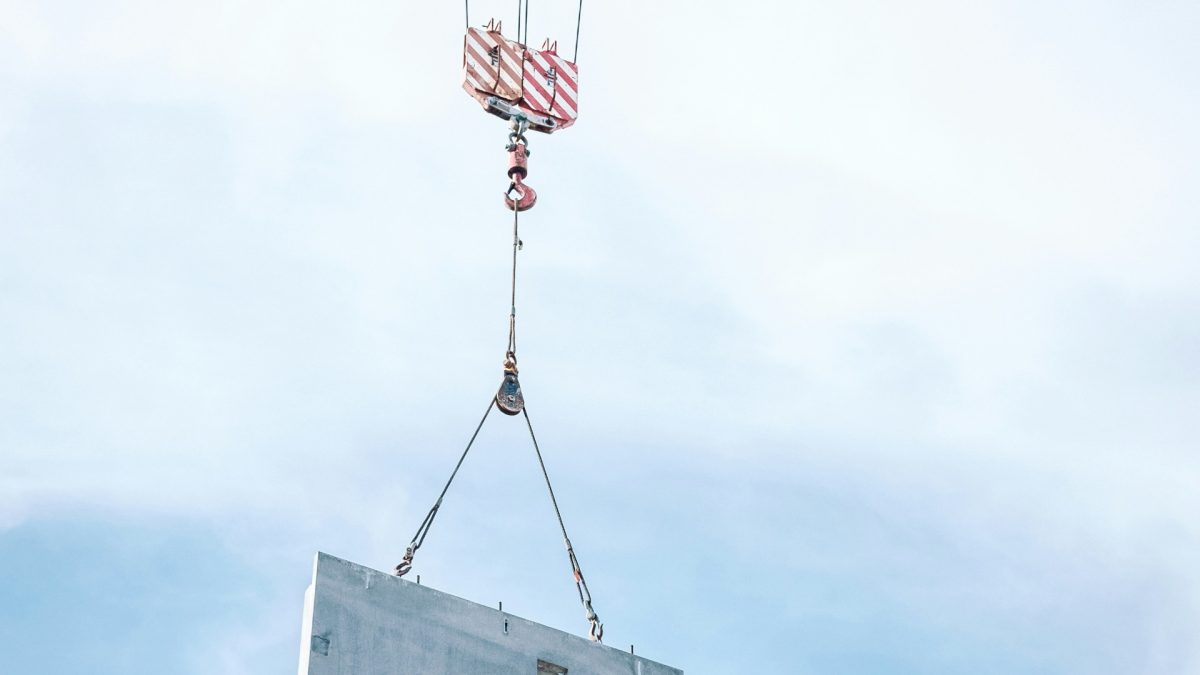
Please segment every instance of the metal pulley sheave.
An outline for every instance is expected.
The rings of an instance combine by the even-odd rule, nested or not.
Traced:
[[[520,414],[524,407],[524,401],[519,382],[515,354],[510,351],[506,356],[504,367],[504,374],[502,383],[495,397],[496,405],[502,413],[512,416]]]

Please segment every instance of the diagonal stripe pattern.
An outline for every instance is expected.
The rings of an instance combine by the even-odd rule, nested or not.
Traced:
[[[540,112],[550,115],[561,121],[574,120],[577,116],[577,101],[578,95],[577,84],[578,74],[576,66],[550,50],[542,51],[527,48],[525,62],[525,93],[526,103]]]
[[[578,70],[577,65],[559,56],[554,49],[536,50],[506,39],[497,31],[469,27],[464,40],[464,88],[487,109],[486,97],[495,96],[505,100],[519,109],[538,116],[552,117],[558,126],[542,131],[552,131],[570,126],[578,116]]]

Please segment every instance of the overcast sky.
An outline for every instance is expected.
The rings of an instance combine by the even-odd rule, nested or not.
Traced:
[[[1200,190],[1200,6],[1193,2],[613,2],[583,7],[580,122],[562,134],[531,136],[530,178],[540,202],[522,221],[519,354],[526,399],[609,642],[699,675],[746,673],[1200,674]],[[294,673],[303,593],[317,549],[386,571],[396,563],[500,380],[507,321],[509,219],[502,207],[505,128],[460,91],[463,8],[457,3],[0,0],[0,621],[6,673]],[[548,500],[521,422],[490,419],[416,561],[422,583],[578,634],[587,632]],[[530,41],[553,35],[570,53],[575,5],[533,2]],[[500,15],[513,33],[516,3],[473,0],[472,24]]]

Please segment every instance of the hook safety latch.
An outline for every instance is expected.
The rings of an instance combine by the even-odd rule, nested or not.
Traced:
[[[528,176],[527,162],[529,154],[524,143],[514,142],[508,146],[509,157],[508,162],[508,175],[511,181],[508,189],[505,193],[505,204],[509,210],[526,211],[535,205],[537,197],[536,192],[522,181]]]

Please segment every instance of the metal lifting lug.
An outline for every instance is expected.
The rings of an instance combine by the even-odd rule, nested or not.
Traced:
[[[506,415],[514,416],[522,412],[524,405],[523,397],[517,376],[518,374],[514,352],[508,352],[504,364],[504,377],[501,385],[495,397],[497,408]]]
[[[522,181],[528,174],[528,151],[524,143],[513,142],[508,145],[508,175],[511,181],[508,189],[505,193],[505,204],[509,210],[526,211],[535,205],[537,198],[536,192]]]

